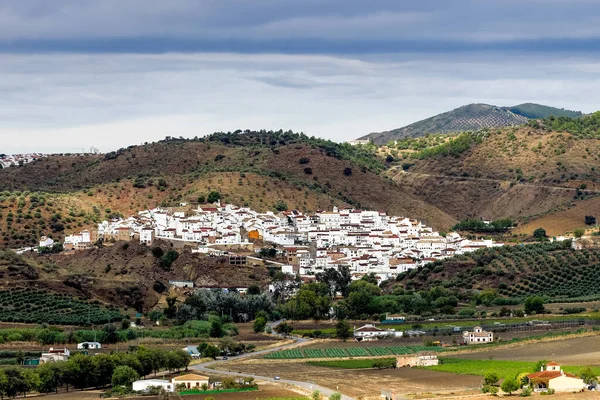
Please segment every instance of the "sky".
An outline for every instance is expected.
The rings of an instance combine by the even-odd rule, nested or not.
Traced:
[[[0,153],[41,152],[74,152],[94,146],[103,152],[173,136],[191,137],[239,129],[289,129],[338,141],[350,140],[371,132],[392,129],[470,103],[505,105],[534,102],[592,113],[600,106],[600,2],[591,0],[255,0],[1,0],[0,5]]]

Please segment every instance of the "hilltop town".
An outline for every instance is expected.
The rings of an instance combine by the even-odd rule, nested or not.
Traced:
[[[406,217],[388,215],[384,212],[352,209],[339,209],[335,206],[332,211],[320,211],[313,214],[305,214],[296,210],[277,213],[272,212],[260,213],[250,209],[229,204],[203,205],[193,209],[184,204],[179,210],[160,208],[140,211],[137,215],[104,221],[99,224],[97,231],[91,233],[87,230],[65,237],[66,250],[89,248],[96,240],[111,241],[125,241],[138,240],[149,247],[156,239],[183,242],[197,248],[194,252],[207,253],[220,253],[224,246],[234,251],[238,248],[246,248],[253,243],[266,242],[278,247],[278,253],[286,256],[287,264],[282,266],[282,271],[292,274],[311,275],[344,265],[349,267],[355,279],[372,273],[382,280],[393,278],[399,274],[434,261],[487,248],[503,246],[490,239],[474,240],[464,238],[455,232],[443,235],[417,220]],[[52,245],[45,237],[40,246]]]

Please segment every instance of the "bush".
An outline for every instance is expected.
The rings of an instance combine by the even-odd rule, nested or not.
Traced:
[[[299,164],[308,164],[310,161],[310,159],[305,157],[303,157],[299,159]]]
[[[535,238],[540,239],[546,238],[547,236],[546,230],[545,230],[542,228],[538,228],[534,231],[533,235]]]
[[[519,385],[518,384],[514,378],[505,378],[501,386],[502,391],[509,394],[519,389]]]
[[[308,167],[306,168],[304,168],[304,173],[310,175],[313,173],[312,168]]]
[[[352,174],[352,168],[346,167],[343,172],[345,176],[351,176]]]

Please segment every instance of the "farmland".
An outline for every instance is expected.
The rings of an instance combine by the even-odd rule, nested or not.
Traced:
[[[492,372],[501,378],[514,377],[520,373],[525,372],[531,373],[537,371],[536,362],[505,360],[470,360],[455,358],[440,358],[441,363],[437,366],[423,367],[422,368],[435,371],[448,372],[461,375],[473,375],[484,376],[487,372]],[[575,374],[581,373],[585,366],[560,366],[564,371]],[[600,367],[596,367],[592,369],[597,375],[600,374]]]
[[[9,322],[38,323],[46,323],[64,325],[85,325],[90,323],[99,324],[121,320],[123,317],[117,309],[112,307],[106,308],[101,306],[99,302],[90,302],[78,299],[71,296],[38,290],[22,288],[0,290],[0,321]]]
[[[291,359],[314,358],[335,358],[385,356],[395,355],[412,354],[426,351],[435,352],[443,351],[441,347],[433,346],[382,346],[378,347],[366,347],[344,348],[307,349],[294,349],[278,351],[265,355],[264,358],[269,359]]]
[[[525,246],[507,246],[480,250],[471,254],[458,256],[441,261],[436,261],[422,268],[415,269],[399,275],[398,280],[404,284],[405,288],[420,290],[442,285],[447,288],[461,291],[477,289],[495,288],[500,296],[518,302],[529,296],[542,295],[554,301],[578,301],[591,300],[600,296],[600,277],[596,272],[600,264],[600,249],[586,249],[579,251],[573,250],[562,243],[545,243]]]
[[[342,360],[320,361],[310,361],[308,362],[310,365],[317,366],[333,368],[346,369],[355,369],[374,368],[376,363],[384,362],[389,363],[395,362],[395,358],[386,358],[384,359],[364,359]]]

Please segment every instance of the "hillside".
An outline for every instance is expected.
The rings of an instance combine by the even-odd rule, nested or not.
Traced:
[[[359,139],[372,139],[375,144],[381,145],[393,140],[397,140],[411,137],[416,138],[431,134],[457,133],[467,131],[473,131],[485,128],[494,128],[519,125],[526,123],[528,119],[547,118],[551,116],[576,118],[582,116],[582,112],[566,110],[532,103],[526,103],[511,107],[501,107],[484,104],[470,104],[414,123],[404,127],[382,132],[369,134]]]
[[[50,234],[57,237],[89,227],[113,215],[131,215],[140,210],[163,205],[178,205],[182,202],[193,203],[211,191],[220,191],[224,201],[262,211],[272,210],[278,200],[285,202],[288,208],[309,211],[329,208],[335,205],[384,210],[391,214],[416,217],[439,229],[444,229],[455,223],[455,219],[408,193],[404,188],[379,174],[385,167],[383,160],[376,155],[376,151],[328,142],[289,133],[267,132],[230,133],[216,134],[205,139],[191,140],[173,139],[141,146],[134,146],[101,156],[53,156],[22,166],[0,171],[0,187],[6,188],[0,195],[0,243],[13,247],[34,244],[41,235]]]
[[[526,103],[515,106],[509,107],[502,107],[518,115],[531,119],[547,118],[551,116],[560,117],[577,118],[583,116],[583,113],[579,111],[573,111],[532,103]]]
[[[583,219],[561,226],[558,221],[566,219],[558,215],[576,206],[583,198],[597,195],[600,187],[600,144],[598,140],[597,117],[585,117],[576,120],[551,117],[549,120],[533,121],[523,126],[467,133],[446,139],[436,137],[402,140],[393,148],[388,149],[397,161],[396,167],[386,172],[396,181],[425,201],[432,204],[458,219],[471,217],[489,219],[507,217],[520,218],[529,223],[537,217],[544,217],[554,235],[563,233],[583,225]],[[600,212],[590,202],[588,206],[578,207],[576,214],[594,215]],[[558,128],[568,128],[575,133],[553,131],[552,123]],[[550,222],[552,214],[557,214],[557,221]]]
[[[555,244],[548,243],[524,246],[505,247],[481,250],[468,255],[458,256],[442,261],[438,261],[427,266],[399,276],[398,280],[405,288],[421,290],[441,285],[458,293],[463,293],[474,290],[496,289],[497,294],[505,299],[522,300],[527,296],[538,295],[557,300],[585,300],[600,297],[600,289],[597,271],[600,266],[600,249],[576,251],[569,248],[570,242]]]
[[[527,118],[500,107],[484,104],[470,104],[414,123],[404,127],[387,131],[376,133],[372,133],[360,138],[364,140],[368,139],[372,139],[374,143],[379,145],[384,144],[392,140],[396,140],[409,137],[420,137],[429,134],[459,132],[484,128],[489,128],[519,125],[523,124],[527,122]]]
[[[177,249],[179,256],[172,264],[168,270],[163,269],[150,249],[135,242],[118,242],[113,245],[65,254],[42,256],[30,253],[19,257],[11,253],[0,251],[0,276],[3,282],[0,286],[0,294],[3,290],[21,288],[38,292],[58,294],[66,294],[80,298],[97,300],[122,308],[131,308],[138,311],[146,311],[157,303],[168,291],[168,280],[193,280],[197,286],[225,286],[246,287],[252,285],[264,286],[269,280],[268,269],[260,266],[231,266],[226,257],[218,258],[192,254],[189,249]],[[158,241],[152,247],[161,247],[165,253],[171,249],[170,244]],[[231,270],[235,269],[236,273],[232,275]]]

